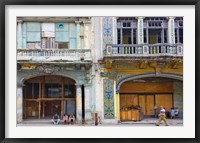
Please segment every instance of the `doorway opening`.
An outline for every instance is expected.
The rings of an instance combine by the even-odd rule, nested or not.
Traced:
[[[29,79],[24,82],[23,93],[23,117],[24,119],[31,118],[52,118],[53,115],[57,113],[62,119],[63,114],[72,114],[76,115],[76,89],[75,82],[73,79],[65,77],[52,75],[42,75],[44,76],[39,76],[32,78]]]

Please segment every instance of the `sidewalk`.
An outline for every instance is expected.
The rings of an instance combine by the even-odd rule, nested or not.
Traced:
[[[158,120],[158,118],[146,118],[140,121],[134,122],[135,121],[130,121],[126,122],[126,121],[120,123],[123,124],[156,124],[156,123]],[[183,119],[167,119],[168,124],[171,125],[175,125],[179,124],[183,125]],[[163,122],[164,121],[160,122],[163,123]]]
[[[58,127],[65,126],[95,126],[93,122],[85,124],[80,124],[66,125],[62,123],[58,125],[54,125],[51,121],[50,119],[27,119],[22,122],[22,123],[16,125],[19,126],[60,126]],[[98,124],[98,126],[155,126],[156,122],[157,122],[158,118],[146,118],[141,121],[136,121],[138,122],[132,121],[124,121],[119,123],[113,124],[115,123],[106,123]],[[167,119],[169,126],[183,126],[183,119]],[[163,120],[160,125],[160,126],[164,126]]]

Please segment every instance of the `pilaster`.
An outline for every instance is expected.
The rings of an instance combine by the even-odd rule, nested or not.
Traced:
[[[85,90],[85,120],[91,120],[92,116],[90,115],[92,115],[90,107],[90,95],[91,97],[90,92],[90,88],[91,88],[89,84],[85,84],[84,86]]]
[[[26,48],[27,47],[26,34],[26,23],[25,21],[22,25],[22,48]]]
[[[77,49],[81,49],[81,30],[80,21],[76,21],[75,24],[76,22],[76,41]]]
[[[175,25],[174,27],[174,21],[175,17],[168,17],[168,43],[171,44],[175,44],[175,27],[174,29]],[[171,45],[167,51],[170,53],[174,53],[175,47],[172,46]]]
[[[16,103],[17,105],[17,123],[21,123],[23,119],[23,87],[20,83],[20,86],[18,83],[17,90],[17,99],[16,97],[17,101]]]
[[[82,96],[81,85],[76,84],[76,119],[77,121],[81,121],[82,119]]]
[[[144,39],[143,28],[143,21],[144,17],[138,17],[137,20],[137,44],[143,44],[144,43]]]
[[[17,47],[18,49],[22,48],[22,25],[23,21],[21,20],[17,20]]]
[[[137,44],[144,44],[144,40],[143,25],[143,21],[144,17],[137,17]],[[142,54],[142,50],[143,52],[142,47],[142,46],[138,48],[137,52],[138,54]]]

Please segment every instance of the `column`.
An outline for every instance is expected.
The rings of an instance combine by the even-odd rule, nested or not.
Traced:
[[[123,31],[121,26],[120,33],[120,44],[123,44]],[[122,27],[122,22],[121,25]]]
[[[143,26],[143,21],[144,17],[137,17],[137,44],[143,44],[144,42]],[[138,54],[142,54],[142,50],[143,52],[142,47],[142,46],[138,48],[137,52]]]
[[[65,81],[63,77],[62,82],[62,94],[61,107],[61,119],[63,119],[64,111],[64,103],[65,99],[64,101],[65,88]]]
[[[85,49],[89,49],[90,47],[90,36],[91,32],[89,31],[91,31],[90,26],[90,21],[83,21],[84,26],[83,27],[84,40],[83,38],[84,42],[83,48]]]
[[[119,120],[119,116],[120,112],[119,107],[119,93],[116,93],[115,97],[116,99],[115,109],[116,115],[116,119]]]
[[[175,29],[177,30],[177,43],[180,43],[180,39],[179,32],[179,28]]]
[[[80,38],[81,34],[81,30],[80,21],[75,21],[76,25],[76,41],[77,49],[81,49],[81,36]]]
[[[143,18],[145,17],[138,17],[137,22],[137,44],[143,44],[144,43],[144,39],[143,28]]]
[[[174,27],[174,21],[175,17],[168,17],[168,43],[171,44],[175,44],[175,27],[174,29],[175,25]],[[172,46],[169,47],[169,52],[172,53],[173,53],[174,49],[174,47]]]
[[[23,88],[21,84],[17,86],[17,103],[16,101],[17,107],[17,123],[21,123],[23,119]]]
[[[90,85],[88,84],[86,84],[84,85],[85,89],[85,120],[90,120],[92,118],[91,115],[90,102]]]
[[[43,76],[41,80],[39,86],[40,84],[39,88],[40,92],[39,93],[39,99],[44,98],[45,98],[45,76]],[[41,105],[43,102],[43,110],[42,108],[43,112],[42,116],[44,119],[45,113],[44,114],[45,111],[45,101],[41,102],[43,101],[39,101],[39,118],[40,120],[41,110]]]
[[[161,35],[161,43],[164,43],[164,28],[162,28]]]
[[[113,17],[113,44],[117,44],[118,43],[117,34],[118,34],[117,27],[117,17]]]
[[[146,43],[149,44],[149,37],[148,28],[146,28]]]
[[[17,20],[17,47],[18,49],[22,48],[22,41],[23,43],[22,38],[22,22],[24,21],[20,20]]]
[[[42,91],[41,92],[42,92],[42,95],[41,94],[42,98],[45,98],[45,76],[44,75],[42,80],[42,85],[41,86],[42,86]],[[41,98],[41,97],[40,97]]]
[[[45,115],[45,101],[43,101],[43,109],[42,114],[43,112],[42,116],[44,119]]]
[[[39,82],[39,96],[38,109],[39,114],[38,117],[40,120],[41,110],[41,101],[40,98],[41,100],[41,96],[40,92],[41,88],[40,89],[41,82]]]
[[[22,48],[26,48],[27,47],[26,44],[27,46],[26,39],[26,23],[24,22],[22,26]]]
[[[27,106],[27,101],[24,101],[24,112],[25,120],[27,117],[26,111],[27,112],[26,110]],[[24,99],[27,99],[27,86],[25,84],[24,89]]]
[[[82,96],[81,85],[78,85],[77,83],[76,88],[76,119],[77,121],[81,121],[82,119]]]
[[[133,28],[131,28],[131,44],[134,44],[133,32]]]
[[[41,101],[39,99],[38,105],[39,103],[38,107],[39,113],[38,117],[40,120],[41,116]]]
[[[148,22],[147,20],[146,31],[146,43],[149,44],[149,33],[148,26]]]

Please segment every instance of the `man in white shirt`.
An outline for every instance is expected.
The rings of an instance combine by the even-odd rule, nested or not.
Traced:
[[[159,126],[161,121],[163,120],[164,121],[166,126],[168,126],[168,124],[166,120],[165,110],[161,105],[161,108],[158,121],[157,120],[156,126]]]

